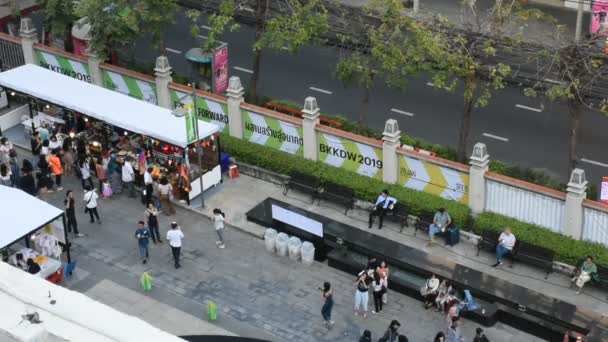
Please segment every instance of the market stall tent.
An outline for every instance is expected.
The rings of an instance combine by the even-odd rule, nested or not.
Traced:
[[[126,95],[66,76],[32,64],[27,64],[22,66],[0,73],[0,86],[41,99],[59,106],[64,107],[135,133],[146,135],[152,138],[183,148],[188,145],[187,136],[186,117],[175,117],[170,110],[130,97]],[[199,137],[203,139],[219,131],[219,126],[196,119],[198,123]]]
[[[43,227],[63,215],[63,211],[19,189],[0,185],[0,216],[2,220],[2,229],[0,229],[0,249],[10,245]]]

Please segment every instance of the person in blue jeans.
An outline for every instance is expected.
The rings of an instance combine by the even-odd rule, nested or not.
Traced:
[[[437,212],[435,213],[432,224],[430,224],[429,229],[429,241],[426,246],[431,246],[434,242],[434,235],[445,232],[446,228],[453,222],[448,212],[443,208],[439,208]]]
[[[138,221],[138,228],[135,232],[135,237],[138,241],[138,246],[140,255],[142,259],[142,263],[146,265],[149,254],[149,247],[150,230],[145,226],[143,221]]]
[[[321,288],[324,301],[321,311],[322,316],[324,320],[324,324],[329,327],[335,323],[331,320],[331,316],[334,302],[333,299],[333,293],[330,282],[324,282],[323,287]]]
[[[496,267],[502,264],[502,259],[506,254],[511,254],[516,242],[516,237],[508,226],[504,231],[504,232],[500,234],[496,248],[496,258],[497,262],[492,267]]]

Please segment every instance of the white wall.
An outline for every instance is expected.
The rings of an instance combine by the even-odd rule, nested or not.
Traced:
[[[21,125],[21,117],[26,114],[29,118],[29,108],[27,104],[22,106],[17,108],[12,108],[13,110],[3,115],[0,115],[0,127],[4,130],[8,129],[17,125]]]

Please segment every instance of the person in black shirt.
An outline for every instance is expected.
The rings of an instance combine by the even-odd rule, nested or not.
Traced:
[[[31,258],[30,257],[27,261],[27,269],[28,273],[33,274],[37,274],[41,269],[39,265]]]
[[[75,212],[75,202],[72,190],[68,190],[64,201],[67,223],[67,229],[68,233],[74,232],[75,236],[79,237],[83,237],[83,234],[79,233],[77,223]]]
[[[33,165],[37,166],[39,161],[41,149],[42,147],[42,141],[40,138],[39,133],[38,131],[34,131],[30,140],[32,154],[33,156]]]
[[[476,334],[473,340],[473,342],[489,342],[489,340],[483,332],[483,329],[479,327],[476,330]]]
[[[32,174],[32,171],[24,167],[20,170],[22,174],[19,181],[19,188],[25,192],[35,197],[38,193],[36,186],[35,180]]]

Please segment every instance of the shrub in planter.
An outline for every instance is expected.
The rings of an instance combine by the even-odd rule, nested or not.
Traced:
[[[597,264],[608,266],[608,249],[604,246],[600,244],[587,241],[580,241],[535,225],[526,223],[494,213],[486,212],[476,217],[474,223],[474,231],[479,234],[486,232],[501,232],[506,226],[511,227],[517,239],[554,251],[556,260],[572,265],[576,265],[588,255],[593,256]]]
[[[388,189],[391,195],[403,204],[409,207],[417,213],[423,210],[434,211],[441,207],[446,208],[457,225],[462,226],[469,224],[469,209],[466,205],[430,194],[410,189],[397,185],[390,185],[378,180],[327,165],[321,162],[315,162],[298,157],[270,148],[231,137],[223,134],[221,146],[223,150],[235,157],[237,161],[241,161],[282,174],[289,174],[296,171],[319,177],[322,183],[330,182],[339,184],[353,189],[357,198],[374,202],[382,189]]]

